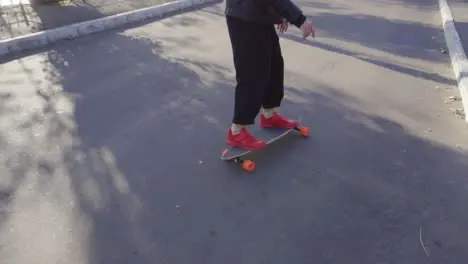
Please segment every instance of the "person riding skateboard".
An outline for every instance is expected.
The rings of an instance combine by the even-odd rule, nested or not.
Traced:
[[[226,6],[225,13],[229,36],[231,43],[237,84],[235,89],[234,112],[231,126],[228,130],[227,144],[234,147],[238,147],[250,150],[258,150],[266,146],[265,142],[256,138],[247,130],[247,126],[254,124],[256,116],[262,109],[260,127],[265,128],[295,128],[299,122],[286,119],[277,113],[284,96],[284,65],[279,38],[275,29],[275,24],[281,33],[286,31],[290,22],[301,30],[304,38],[310,35],[315,36],[315,31],[311,22],[305,17],[300,9],[290,0],[226,0]]]

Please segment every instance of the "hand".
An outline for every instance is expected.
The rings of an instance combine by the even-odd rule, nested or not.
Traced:
[[[308,37],[310,35],[312,35],[313,38],[315,38],[315,30],[312,24],[309,20],[307,20],[301,25],[300,30],[302,31],[303,37],[304,39]]]
[[[280,33],[282,33],[286,32],[288,28],[288,24],[289,24],[287,20],[283,18],[282,21],[282,23],[278,24],[277,28]]]

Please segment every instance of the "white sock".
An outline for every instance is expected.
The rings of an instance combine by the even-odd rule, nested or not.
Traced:
[[[231,130],[233,135],[239,134],[244,126],[236,124],[232,124],[231,126]]]
[[[262,108],[262,110],[264,117],[268,119],[272,117],[275,111],[276,112],[277,112],[277,108],[270,108],[268,109]]]

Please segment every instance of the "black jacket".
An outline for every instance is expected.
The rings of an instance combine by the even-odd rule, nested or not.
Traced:
[[[298,27],[302,25],[306,19],[301,10],[290,0],[226,0],[226,7],[225,12],[226,16],[229,16],[252,22],[264,24],[277,24],[281,23],[281,18],[285,18],[290,23]]]

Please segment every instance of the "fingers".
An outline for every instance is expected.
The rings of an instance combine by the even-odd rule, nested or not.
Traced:
[[[313,38],[315,38],[315,31],[314,27],[310,21],[308,20],[306,20],[301,27],[302,35],[304,39],[308,37],[310,35],[312,35]]]
[[[282,23],[277,26],[279,32],[282,33],[286,32],[288,28],[288,23],[287,21],[283,21],[283,23]]]
[[[312,25],[308,25],[302,29],[303,35],[303,37],[304,39],[311,35],[312,35],[313,38],[315,38],[315,31]]]

